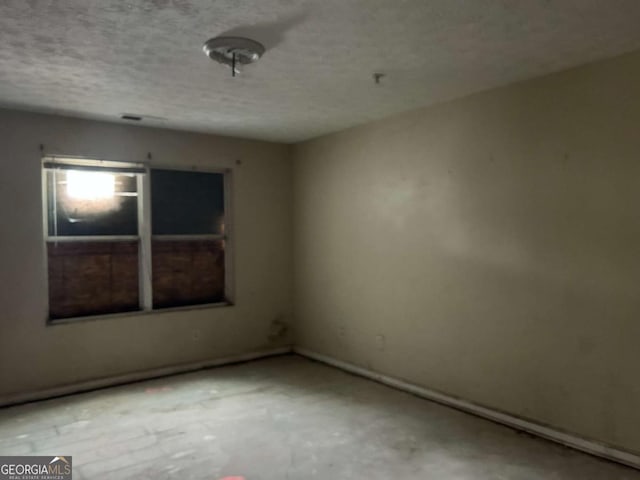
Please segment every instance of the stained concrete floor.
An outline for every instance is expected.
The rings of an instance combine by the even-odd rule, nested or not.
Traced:
[[[198,479],[217,480],[232,476],[248,480],[375,479],[491,480],[640,479],[640,472],[556,445],[343,372],[296,356],[282,356],[245,364],[223,367],[23,405],[0,409],[0,455],[73,455],[73,479]]]

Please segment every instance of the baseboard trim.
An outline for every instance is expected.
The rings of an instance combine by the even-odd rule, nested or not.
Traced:
[[[635,468],[640,470],[640,455],[606,445],[565,432],[555,428],[479,405],[401,380],[360,367],[353,364],[300,347],[294,347],[292,351],[300,355],[389,386],[415,395],[510,427],[575,449],[596,456]]]
[[[202,361],[141,371],[66,385],[22,394],[9,395],[0,397],[0,407],[4,407],[36,401],[49,399],[103,388],[146,380],[204,369],[237,363],[250,361],[272,356],[287,354],[292,352],[292,346],[257,351]]]

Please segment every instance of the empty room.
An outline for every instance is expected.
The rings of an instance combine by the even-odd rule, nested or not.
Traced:
[[[626,0],[3,0],[0,4],[0,466],[0,480],[181,479],[224,480],[640,480],[640,1]]]

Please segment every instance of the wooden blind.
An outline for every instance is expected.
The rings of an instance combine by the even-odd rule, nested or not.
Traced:
[[[139,309],[138,265],[138,241],[123,241],[87,242],[75,241],[73,242],[47,243],[50,319],[56,319],[101,314],[134,311]]]
[[[152,254],[153,264],[152,273],[153,295],[153,308],[161,308],[208,303],[215,303],[224,301],[224,281],[225,277],[224,252],[224,242],[220,240],[153,240],[152,245]]]

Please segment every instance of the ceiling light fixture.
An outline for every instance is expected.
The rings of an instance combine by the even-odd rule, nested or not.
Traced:
[[[243,37],[216,37],[206,41],[203,47],[204,53],[213,60],[217,62],[231,67],[233,77],[240,72],[240,66],[252,63],[258,60],[265,53],[265,47],[259,42]]]

